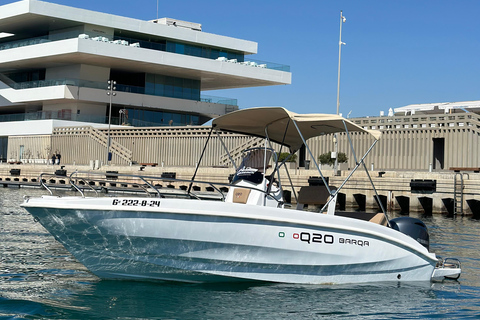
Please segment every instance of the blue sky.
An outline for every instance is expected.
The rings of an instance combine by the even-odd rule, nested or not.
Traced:
[[[253,59],[290,65],[292,74],[292,85],[204,92],[204,94],[236,98],[241,108],[257,106],[283,106],[298,113],[336,113],[339,26],[341,9],[347,20],[343,25],[342,39],[346,44],[342,49],[340,111],[345,116],[351,111],[351,117],[379,115],[379,111],[417,103],[480,100],[480,0],[435,1],[417,0],[361,0],[284,0],[238,1],[158,0],[158,16],[201,23],[203,31],[258,42],[258,52]],[[146,20],[157,18],[157,0],[114,1],[110,0],[49,0],[49,2]]]

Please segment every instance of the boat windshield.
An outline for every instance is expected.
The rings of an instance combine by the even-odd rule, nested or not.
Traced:
[[[260,184],[263,180],[264,172],[269,165],[270,159],[274,151],[268,148],[252,148],[244,151],[243,156],[242,162],[233,179],[232,182],[233,183],[240,180],[245,180],[251,182],[255,184]]]
[[[253,183],[254,184],[258,185],[259,184],[263,181],[263,176],[264,176],[261,172],[256,169],[250,168],[241,168],[236,172],[235,176],[232,181],[232,184],[235,184],[235,182],[242,180],[248,181]]]
[[[239,168],[253,168],[263,172],[268,165],[273,152],[275,152],[269,148],[261,148],[251,148],[243,151],[242,162]]]

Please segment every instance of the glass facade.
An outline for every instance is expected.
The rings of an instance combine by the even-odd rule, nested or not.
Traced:
[[[169,52],[200,57],[211,59],[216,59],[220,57],[224,57],[228,59],[237,59],[238,62],[244,62],[244,55],[240,53],[235,52],[226,50],[222,50],[213,48],[197,46],[168,41],[166,43],[166,51]]]
[[[159,126],[201,125],[208,120],[199,116],[179,113],[142,109],[138,109],[130,107],[125,109],[121,106],[112,106],[112,112],[111,123],[116,125],[119,124],[130,125],[138,127]],[[70,109],[55,111],[41,111],[24,113],[10,114],[0,114],[0,122],[21,121],[52,119],[68,120],[86,122],[101,123],[108,124],[108,107],[106,116],[95,116],[71,113]],[[6,157],[6,150],[2,151],[7,142],[3,143],[0,139],[0,156]]]
[[[145,79],[145,94],[153,95],[176,98],[193,100],[200,101],[200,87],[201,85],[199,80],[187,79],[161,75],[155,74],[146,74]]]
[[[120,115],[118,124],[131,125],[138,127],[159,126],[172,126],[195,125],[201,125],[202,123],[200,117],[196,115],[177,113],[147,109],[114,107],[112,109],[112,119]]]
[[[20,71],[8,72],[2,73],[6,76],[15,82],[20,83],[32,81],[44,80],[45,78],[46,70],[44,69],[37,69],[35,70],[30,70]]]
[[[8,137],[0,137],[0,160],[4,162],[5,161],[6,161],[8,157],[7,158],[8,142]]]
[[[111,70],[110,78],[117,82],[117,90],[127,92],[160,96],[192,100],[201,101],[201,94],[200,90],[201,84],[200,80],[173,77],[155,74],[142,74],[122,72]],[[69,84],[64,79],[48,80],[45,84],[33,83],[36,81],[45,81],[45,69],[34,70],[6,73],[3,74],[16,83],[12,86],[19,90],[25,87],[51,86],[62,84],[68,84],[87,87],[104,88],[106,84],[103,82],[96,82],[72,79]]]
[[[211,47],[191,45],[164,39],[151,39],[129,38],[116,34],[114,36],[114,40],[125,40],[131,43],[138,43],[141,47],[155,50],[187,55],[211,59],[216,59],[220,57],[224,57],[228,59],[237,59],[238,62],[244,62],[244,53],[223,49],[218,49]]]
[[[142,48],[200,57],[214,60],[220,57],[224,57],[230,60],[235,59],[240,63],[245,61],[245,57],[243,52],[234,51],[222,48],[218,48],[196,45],[182,43],[160,38],[153,38],[150,36],[135,35],[134,38],[123,36],[120,30],[108,41],[123,40],[130,44],[137,44]],[[78,32],[72,31],[67,32],[58,32],[38,37],[21,39],[22,40],[9,41],[7,37],[5,40],[0,39],[0,51],[20,47],[73,38],[79,37]],[[274,63],[250,59],[246,62],[254,62],[258,65],[270,69],[290,72],[290,66]]]
[[[199,116],[173,112],[167,112],[158,110],[135,108],[130,107],[126,108],[119,107],[112,110],[112,117],[116,117],[121,114],[122,116],[120,122],[140,127],[151,126],[168,126],[191,125],[201,125]],[[201,84],[200,80],[197,80],[154,74],[145,73],[143,77],[144,94],[183,99],[201,101],[200,92],[200,88]],[[123,75],[124,80],[133,84],[141,85],[142,77],[134,77],[127,75]],[[122,79],[122,74],[118,71],[116,75]],[[136,83],[132,82],[134,78],[137,78]],[[117,84],[117,89],[120,87]]]

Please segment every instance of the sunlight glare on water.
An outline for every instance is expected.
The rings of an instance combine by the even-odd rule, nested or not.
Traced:
[[[122,281],[101,281],[75,260],[47,231],[19,206],[24,195],[42,195],[44,191],[33,189],[5,189],[0,189],[0,319],[231,319],[298,319],[343,318],[362,319],[477,318],[480,313],[480,277],[478,247],[480,236],[480,222],[466,217],[449,218],[442,216],[420,217],[429,227],[431,248],[443,257],[458,257],[462,263],[463,273],[459,281],[408,283],[378,283],[374,284],[317,286],[302,285],[235,283],[212,285],[195,285]]]

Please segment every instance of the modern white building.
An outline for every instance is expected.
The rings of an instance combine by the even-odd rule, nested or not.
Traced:
[[[257,43],[225,36],[202,32],[200,24],[165,18],[152,21],[145,21],[34,0],[25,0],[0,6],[0,122],[14,122],[7,126],[0,126],[0,154],[6,158],[8,136],[26,127],[39,127],[38,134],[46,134],[42,124],[24,121],[50,119],[92,123],[106,125],[110,120],[112,124],[128,124],[136,127],[155,126],[201,125],[214,117],[238,109],[236,99],[205,96],[205,92],[211,90],[291,84],[291,74],[288,66],[254,60],[249,57],[257,53]],[[115,96],[107,95],[108,80],[116,81]]]

